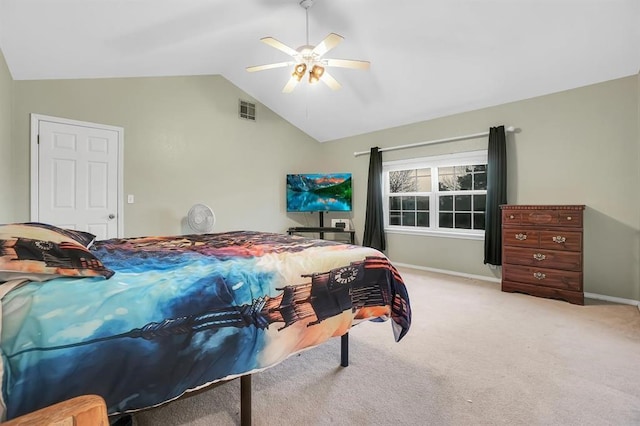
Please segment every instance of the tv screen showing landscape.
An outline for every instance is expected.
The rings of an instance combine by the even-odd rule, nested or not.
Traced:
[[[352,182],[351,173],[312,174],[288,174],[286,195],[287,199],[287,212],[350,211],[352,208]]]

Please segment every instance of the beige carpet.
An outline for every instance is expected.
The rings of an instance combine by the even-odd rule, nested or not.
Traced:
[[[413,311],[413,326],[401,343],[394,343],[390,323],[363,323],[351,330],[350,367],[339,368],[340,340],[336,338],[321,346],[294,356],[275,367],[253,376],[253,425],[636,425],[640,425],[640,313],[637,307],[590,301],[584,306],[518,294],[502,293],[497,284],[401,268],[401,273],[408,287]],[[239,406],[240,382],[236,380],[209,391],[138,414],[133,418],[139,426],[160,425],[236,425],[240,423]]]

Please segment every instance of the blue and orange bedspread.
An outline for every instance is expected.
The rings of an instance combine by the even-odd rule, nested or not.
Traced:
[[[44,282],[28,282],[15,287],[2,299],[2,392],[5,418],[9,419],[81,394],[97,394],[106,398],[109,414],[130,412],[158,405],[209,384],[271,367],[297,352],[320,344],[331,337],[343,335],[350,327],[363,320],[390,318],[396,340],[400,340],[410,328],[411,314],[408,294],[401,277],[383,254],[371,248],[269,233],[239,231],[215,234],[99,240],[90,250],[115,274],[110,278],[58,278]]]

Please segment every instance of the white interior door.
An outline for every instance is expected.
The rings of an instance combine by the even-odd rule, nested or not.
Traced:
[[[121,178],[121,169],[120,164],[122,144],[122,128],[35,115],[32,118],[32,140],[34,129],[37,133],[34,149],[37,153],[37,176],[32,176],[32,220],[52,224],[57,226],[91,232],[99,239],[115,238],[122,235]],[[32,171],[34,161],[32,152]]]

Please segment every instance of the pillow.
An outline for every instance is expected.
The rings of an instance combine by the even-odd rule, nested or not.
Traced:
[[[85,247],[90,247],[96,238],[96,236],[90,233],[82,231],[61,228],[47,224],[34,222],[24,223],[0,224],[0,240],[4,239],[19,238],[28,238],[38,240],[57,242],[76,242]]]
[[[83,245],[72,238],[55,231],[55,235],[49,235],[58,240],[31,238],[32,232],[27,232],[20,235],[5,236],[0,233],[0,282],[17,279],[27,279],[37,281],[44,281],[62,276],[73,277],[99,277],[109,278],[115,273],[104,266],[100,260]],[[46,226],[43,230],[47,232],[53,232]],[[30,225],[24,228],[34,227]]]

